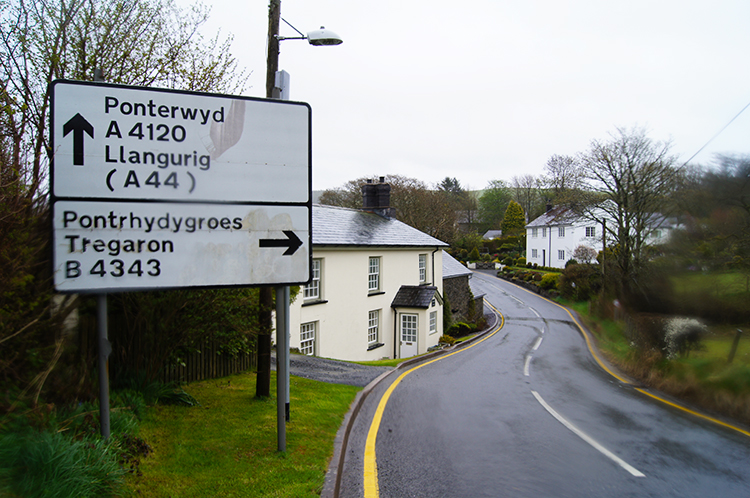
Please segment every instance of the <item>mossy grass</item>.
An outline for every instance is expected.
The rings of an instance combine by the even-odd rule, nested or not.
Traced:
[[[622,371],[651,387],[676,397],[710,412],[732,418],[746,425],[750,425],[750,326],[725,325],[710,328],[711,333],[703,339],[701,348],[690,352],[689,356],[667,359],[657,352],[639,351],[625,338],[624,323],[601,319],[590,314],[588,303],[561,302],[578,312],[587,328],[594,333],[598,346],[608,359]],[[736,353],[731,364],[728,361],[737,328],[749,332],[741,335]]]
[[[247,373],[188,385],[184,389],[199,402],[199,407],[155,406],[143,420],[140,434],[153,447],[153,453],[141,462],[141,476],[130,476],[127,483],[135,494],[152,497],[256,496],[293,497],[318,496],[322,488],[328,463],[332,455],[335,435],[359,388],[350,386],[323,383],[292,376],[290,382],[291,421],[286,426],[287,452],[279,452],[277,448],[277,412],[275,396],[264,400],[255,397],[255,373]],[[272,372],[271,393],[275,395],[275,372]]]

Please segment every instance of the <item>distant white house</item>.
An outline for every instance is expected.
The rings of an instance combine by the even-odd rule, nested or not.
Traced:
[[[601,251],[604,245],[604,228],[601,224],[577,215],[567,207],[562,206],[554,207],[548,206],[547,212],[537,218],[526,225],[526,262],[543,266],[563,269],[567,261],[571,259],[576,248],[581,245],[593,248],[597,252]],[[677,225],[676,221],[655,214],[651,219],[649,232],[646,236],[646,242],[650,245],[658,245],[666,242]],[[610,221],[610,226],[614,226],[614,221]]]
[[[347,360],[369,360],[409,357],[426,352],[431,346],[436,346],[443,331],[443,249],[449,245],[391,217],[393,211],[388,207],[390,186],[383,183],[363,185],[364,209],[360,210],[314,205],[312,212],[312,281],[301,289],[290,309],[290,345],[305,354]]]
[[[493,239],[502,237],[502,230],[489,230],[483,234],[483,240],[491,240]]]

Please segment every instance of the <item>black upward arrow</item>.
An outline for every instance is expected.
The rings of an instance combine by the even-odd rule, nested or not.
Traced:
[[[298,248],[302,245],[302,241],[298,238],[294,232],[289,230],[285,230],[282,232],[286,235],[287,239],[259,239],[259,247],[287,247],[287,249],[282,255],[291,255],[295,253]]]
[[[79,112],[63,126],[64,138],[73,130],[73,153],[74,157],[73,164],[79,166],[84,165],[84,132],[94,139],[94,128]]]

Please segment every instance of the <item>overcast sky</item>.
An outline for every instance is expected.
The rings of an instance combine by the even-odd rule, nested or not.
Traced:
[[[311,104],[313,120],[313,189],[335,188],[357,177],[396,174],[417,178],[432,186],[447,176],[458,178],[465,188],[482,189],[491,180],[509,180],[515,176],[542,173],[547,160],[552,154],[572,155],[587,149],[592,139],[604,139],[618,127],[644,126],[653,140],[672,141],[672,152],[684,163],[750,103],[750,28],[750,3],[746,0],[575,0],[281,0],[281,16],[304,33],[324,26],[342,36],[344,44],[333,47],[314,47],[301,40],[282,41],[280,67],[291,74],[291,99]],[[207,35],[218,29],[235,36],[232,52],[251,74],[245,95],[264,98],[268,17],[268,0],[225,0],[214,2]],[[750,153],[750,112],[748,108],[691,162],[708,164],[716,153]],[[282,22],[281,36],[295,36],[295,32]]]

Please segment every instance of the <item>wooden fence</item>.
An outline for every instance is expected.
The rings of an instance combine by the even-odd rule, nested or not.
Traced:
[[[110,375],[115,376],[120,372],[136,372],[166,383],[175,382],[190,382],[216,378],[243,372],[257,367],[257,359],[255,353],[244,353],[233,355],[221,352],[220,343],[210,336],[201,344],[194,345],[190,348],[179,348],[175,351],[165,347],[163,341],[155,341],[136,331],[130,330],[122,318],[110,316],[108,320],[108,337],[112,347],[112,353],[110,357]],[[97,338],[96,321],[94,317],[85,316],[80,318],[78,329],[78,352],[84,362],[95,365],[97,354]]]

